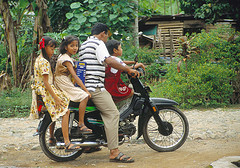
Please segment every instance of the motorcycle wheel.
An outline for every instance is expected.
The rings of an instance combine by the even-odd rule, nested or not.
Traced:
[[[61,129],[61,121],[58,121],[50,123],[47,128],[43,130],[42,134],[39,135],[39,140],[41,148],[46,156],[55,161],[60,162],[70,161],[74,160],[78,157],[83,153],[83,150],[72,152],[65,152],[65,149],[63,148],[57,148],[57,146],[55,145],[49,145],[50,131],[49,126],[50,128],[50,125],[55,123],[54,131],[53,131],[55,134],[55,131]],[[61,139],[60,143],[64,143],[63,139]],[[58,141],[59,143],[59,140]]]
[[[155,120],[152,115],[148,116],[145,121],[143,127],[143,136],[145,141],[148,145],[150,147],[154,150],[158,151],[159,152],[167,152],[174,151],[181,147],[183,145],[187,138],[189,131],[189,125],[186,117],[180,110],[176,108],[171,106],[169,107],[164,107],[158,106],[159,111],[159,115],[162,120],[166,126],[170,129],[170,132],[166,135],[161,134],[158,128],[158,126]]]

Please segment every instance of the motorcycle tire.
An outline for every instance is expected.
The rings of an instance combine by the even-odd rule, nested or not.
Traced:
[[[60,121],[56,121],[55,123],[53,122],[48,125],[39,136],[39,140],[41,148],[45,155],[52,160],[59,162],[71,161],[76,159],[78,157],[83,153],[83,150],[76,151],[72,152],[65,152],[65,150],[64,148],[58,149],[56,145],[50,145],[49,143],[50,133],[49,128],[52,123],[54,123],[55,124],[54,131],[61,129],[61,123]],[[63,139],[60,141],[63,142]]]
[[[167,107],[157,106],[159,111],[159,115],[165,125],[169,128],[169,132],[164,134],[165,133],[160,133],[161,131],[158,127],[157,123],[152,115],[147,116],[143,126],[143,135],[144,139],[148,146],[155,150],[159,152],[167,152],[174,151],[181,147],[187,139],[189,131],[189,125],[186,116],[178,109],[176,107],[170,106]]]

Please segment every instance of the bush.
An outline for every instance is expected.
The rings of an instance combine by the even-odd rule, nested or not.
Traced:
[[[20,88],[14,88],[10,90],[5,90],[0,92],[0,118],[19,117],[23,117],[28,116],[30,112],[31,102],[31,89],[28,89],[22,93]]]
[[[3,43],[2,44],[0,40],[0,74],[1,72],[6,70],[6,63],[8,58],[7,54],[6,49]],[[8,67],[9,71],[11,67],[9,64]]]
[[[164,82],[152,87],[154,91],[153,90],[152,96],[165,97],[175,100],[180,103],[182,107],[189,108],[196,106],[217,106],[230,104],[230,100],[233,95],[233,90],[240,92],[235,88],[240,88],[233,83],[238,83],[235,77],[238,72],[239,74],[240,56],[240,39],[239,32],[236,32],[228,26],[220,26],[216,29],[212,30],[208,33],[204,30],[198,34],[194,34],[181,41],[186,45],[181,45],[182,49],[180,51],[188,50],[187,55],[181,54],[184,58],[180,58],[167,67],[167,73]],[[180,73],[177,72],[177,61],[184,60],[184,61],[179,68]],[[161,91],[156,91],[158,89]]]
[[[159,60],[159,56],[160,50],[158,49],[149,49],[148,47],[138,48],[132,45],[130,42],[126,41],[122,43],[123,53],[123,54],[121,58],[123,60],[134,60],[134,59],[137,54],[138,58],[138,62],[140,62],[146,64],[150,64],[158,61]]]
[[[226,26],[218,26],[217,29],[211,30],[208,34],[204,29],[201,33],[193,35],[195,36],[191,42],[191,45],[199,49],[200,51],[200,55],[198,54],[192,54],[191,57],[190,61],[198,63],[213,62],[215,62],[224,66],[229,69],[232,69],[236,71],[239,71],[240,63],[240,33],[235,31],[228,26],[224,25]]]
[[[176,64],[173,64],[168,67],[168,72],[166,76],[167,80],[163,82],[152,87],[152,96],[157,97],[163,97],[175,100],[184,108],[189,108],[202,105],[205,106],[212,106],[225,105],[229,104],[230,96],[232,95],[233,91],[231,84],[228,82],[231,80],[233,73],[231,70],[227,69],[220,65],[207,63],[206,64],[192,65],[191,69],[185,70],[181,73],[177,73]]]

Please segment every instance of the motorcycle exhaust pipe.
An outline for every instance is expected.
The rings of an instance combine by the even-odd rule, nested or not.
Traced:
[[[83,147],[96,147],[102,145],[104,145],[98,142],[82,142],[84,143],[78,142],[73,142],[75,141],[71,142],[72,143],[78,146]],[[59,149],[63,149],[65,147],[65,143],[59,142],[56,143],[56,148]]]
[[[73,142],[75,141],[71,142],[72,143],[75,145],[82,147],[80,148],[85,147],[94,147],[103,146],[107,147],[107,143],[105,142],[82,142],[84,143],[78,142]],[[59,149],[63,149],[65,147],[65,143],[59,142],[56,143],[56,148]],[[119,141],[119,145],[122,145],[124,141],[123,139],[120,143]]]

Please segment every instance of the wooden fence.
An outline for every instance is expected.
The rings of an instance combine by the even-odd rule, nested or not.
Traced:
[[[177,43],[177,39],[183,35],[183,22],[179,21],[174,21],[176,22],[161,22],[161,24],[158,24],[157,36],[154,36],[153,44],[153,48],[158,49],[162,49],[162,53],[160,53],[160,55],[166,57],[170,57],[172,61],[172,59],[174,56],[174,51],[179,48],[179,44]]]

